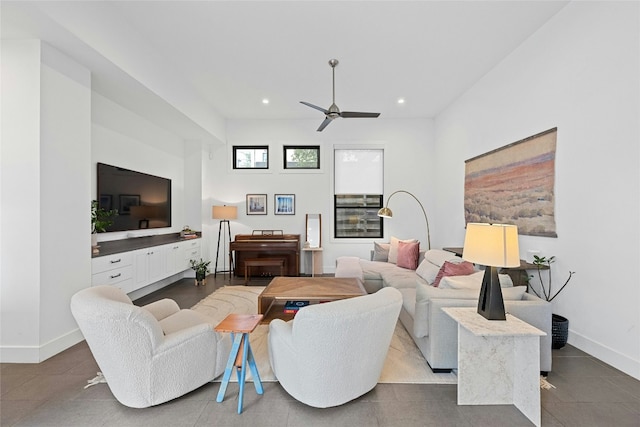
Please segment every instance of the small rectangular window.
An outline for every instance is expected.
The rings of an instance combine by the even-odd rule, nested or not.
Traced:
[[[233,146],[233,169],[269,169],[268,146]]]
[[[283,152],[284,158],[283,165],[284,163],[284,169],[320,169],[320,146],[284,146]]]

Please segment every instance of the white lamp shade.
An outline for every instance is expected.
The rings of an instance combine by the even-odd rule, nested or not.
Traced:
[[[237,218],[237,206],[229,206],[223,205],[225,206],[212,206],[212,218],[215,219],[228,220]]]
[[[480,265],[498,267],[519,267],[520,263],[517,226],[513,225],[497,224],[469,223],[467,226],[463,251],[463,259]]]

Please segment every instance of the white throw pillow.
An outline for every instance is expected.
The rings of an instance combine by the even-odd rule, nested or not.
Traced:
[[[484,275],[484,271],[479,271],[470,275],[458,276],[446,276],[441,279],[438,287],[444,289],[480,289]],[[510,276],[506,274],[498,274],[501,288],[513,287],[513,283]]]
[[[392,236],[390,239],[390,245],[388,258],[388,262],[395,264],[397,263],[398,249],[398,243],[401,241],[407,243],[414,243],[419,241],[416,239],[400,240],[397,238]]]
[[[425,254],[425,259],[438,266],[438,267],[442,267],[445,261],[453,262],[454,263],[458,263],[462,261],[462,259],[451,252],[438,249],[429,249]]]
[[[427,282],[427,283],[432,284],[434,281],[440,269],[440,267],[432,263],[425,258],[419,265],[416,270],[416,274]]]

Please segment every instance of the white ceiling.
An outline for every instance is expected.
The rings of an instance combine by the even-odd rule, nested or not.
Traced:
[[[327,63],[330,58],[339,58],[340,64],[336,69],[336,103],[342,110],[381,112],[381,118],[435,117],[567,4],[563,1],[165,1],[11,2],[2,0],[2,38],[39,37],[92,70],[93,90],[168,128],[192,125],[208,130],[207,115],[217,115],[223,119],[318,119],[318,124],[323,120],[322,113],[298,103],[303,100],[325,107],[331,105],[331,69]],[[396,102],[400,96],[407,101],[402,106]],[[269,98],[269,105],[262,104],[263,98]]]

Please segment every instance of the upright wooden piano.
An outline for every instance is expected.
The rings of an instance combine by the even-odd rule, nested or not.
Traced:
[[[230,250],[235,252],[235,265],[234,274],[237,276],[244,276],[245,266],[243,261],[247,259],[266,258],[275,258],[284,259],[285,263],[285,275],[290,276],[299,276],[300,252],[300,234],[265,233],[262,229],[263,233],[245,234],[240,234],[235,236],[235,240],[230,244]],[[251,269],[251,276],[277,276],[281,273],[277,267],[258,267]]]

